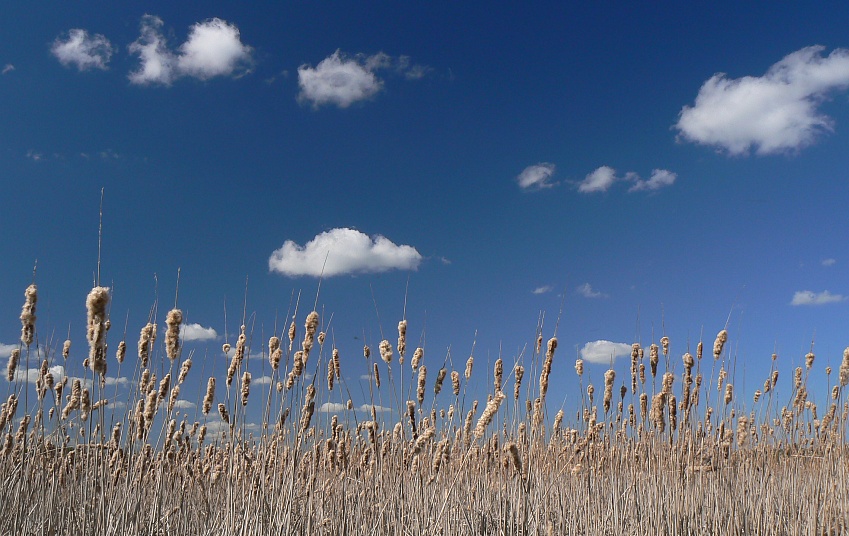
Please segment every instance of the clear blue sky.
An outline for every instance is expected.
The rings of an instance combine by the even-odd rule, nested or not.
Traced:
[[[676,2],[637,6],[614,3],[385,3],[154,3],[146,5],[57,3],[8,5],[0,22],[0,230],[0,344],[17,345],[22,298],[37,259],[39,342],[56,350],[70,331],[78,360],[85,352],[85,300],[97,267],[99,194],[104,190],[101,282],[112,290],[110,346],[116,346],[127,318],[130,349],[158,296],[160,326],[173,301],[180,268],[179,302],[188,323],[215,330],[215,340],[186,342],[223,374],[220,344],[234,341],[247,289],[247,315],[256,314],[254,352],[275,328],[282,331],[293,294],[301,293],[298,327],[314,301],[323,260],[327,258],[319,302],[352,385],[367,371],[361,357],[363,338],[375,350],[383,334],[394,342],[405,301],[411,351],[424,338],[426,361],[434,376],[450,347],[455,369],[462,370],[474,340],[481,394],[499,351],[508,362],[533,343],[538,317],[545,312],[544,338],[551,337],[562,305],[550,406],[577,399],[574,359],[587,342],[650,343],[669,335],[674,363],[702,337],[708,346],[728,321],[739,401],[749,407],[777,351],[787,397],[790,374],[816,339],[816,381],[824,386],[826,362],[837,368],[848,341],[849,238],[849,4],[739,5],[724,2],[695,7]],[[587,371],[598,386],[607,364],[591,364]],[[618,378],[627,382],[627,359],[618,358]],[[811,396],[825,404],[825,387]]]

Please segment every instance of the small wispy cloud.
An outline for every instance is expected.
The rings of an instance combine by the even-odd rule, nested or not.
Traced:
[[[533,294],[538,295],[548,293],[552,291],[553,290],[553,286],[549,285],[544,285],[546,286],[542,286],[535,288],[532,292]]]
[[[835,303],[843,301],[847,299],[846,297],[840,294],[833,294],[827,290],[818,293],[808,290],[804,290],[795,292],[791,301],[791,305],[795,306],[806,305],[823,305],[831,303]]]
[[[196,403],[185,400],[177,400],[174,405],[175,410],[176,409],[192,409],[196,407]]]
[[[555,171],[555,165],[550,163],[539,163],[525,168],[516,178],[516,180],[520,188],[526,191],[545,189],[555,186],[551,179]]]
[[[596,290],[588,283],[584,283],[576,288],[576,292],[583,297],[591,299],[606,298],[608,297],[608,295]]]
[[[40,161],[44,158],[43,154],[34,150],[30,150],[26,153],[26,157],[36,162]]]
[[[578,185],[578,192],[589,194],[608,191],[616,182],[629,182],[633,185],[628,189],[629,193],[644,191],[654,191],[671,185],[677,180],[677,174],[666,169],[654,169],[648,179],[642,179],[638,173],[631,171],[626,172],[623,176],[618,176],[614,168],[607,166],[601,166],[586,176]]]
[[[608,166],[601,166],[585,177],[578,185],[578,191],[582,193],[588,193],[605,192],[616,182],[617,178],[614,169]]]
[[[373,408],[376,413],[392,412],[392,408],[380,406],[377,405],[373,406],[369,404],[362,404],[356,408],[356,411],[363,413],[370,413]]]
[[[821,261],[822,266],[826,267],[830,267],[835,265],[837,263],[836,259],[832,258],[826,258]]]
[[[180,336],[182,340],[186,342],[191,341],[205,341],[214,340],[219,336],[213,327],[204,327],[197,323],[189,323],[180,325]]]
[[[10,63],[6,63],[0,72],[0,74],[4,75],[15,70],[15,66]]]
[[[631,352],[631,344],[619,343],[606,340],[598,340],[591,342],[587,342],[580,351],[581,358],[586,361],[594,363],[606,364],[619,357],[630,356]]]
[[[75,66],[80,72],[92,69],[106,70],[115,48],[105,36],[99,34],[91,35],[84,29],[71,29],[66,36],[57,37],[51,47],[51,52],[59,61],[65,67]]]
[[[677,178],[677,174],[667,170],[659,169],[654,169],[649,179],[645,180],[641,179],[634,174],[630,175],[634,180],[634,184],[629,188],[628,192],[645,191],[653,191],[673,184]]]
[[[812,144],[821,134],[834,131],[834,120],[818,110],[830,93],[845,90],[849,85],[849,49],[836,49],[824,58],[822,46],[809,46],[789,54],[769,68],[763,76],[746,76],[736,79],[730,78],[724,73],[715,74],[702,85],[692,106],[683,106],[675,127],[680,132],[678,139],[719,148],[731,155],[745,155],[752,149],[762,155],[798,150]]]
[[[298,69],[298,81],[300,89],[298,101],[311,103],[314,109],[326,105],[334,105],[340,108],[346,108],[357,102],[368,100],[374,97],[383,89],[384,81],[376,73],[381,70],[392,70],[403,75],[407,80],[415,80],[423,77],[429,72],[429,68],[419,65],[413,65],[408,56],[401,56],[396,59],[382,52],[369,56],[361,54],[349,56],[338,50],[324,59],[314,67],[308,64],[301,65]]]
[[[282,247],[274,251],[269,258],[269,270],[291,277],[299,276],[326,277],[339,275],[361,273],[378,273],[395,269],[402,270],[416,270],[422,259],[421,255],[414,247],[407,245],[397,245],[382,235],[369,236],[359,231],[348,228],[337,228],[320,234],[302,246],[288,239]]]
[[[265,376],[256,377],[252,379],[252,384],[259,385],[271,385],[272,381],[271,377],[267,375],[263,375]]]

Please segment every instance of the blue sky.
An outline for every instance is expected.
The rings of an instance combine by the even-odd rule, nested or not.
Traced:
[[[738,400],[746,406],[767,375],[774,350],[786,383],[815,338],[815,400],[825,404],[825,364],[838,368],[846,344],[849,176],[849,41],[847,4],[736,7],[738,3],[625,5],[403,3],[335,4],[206,2],[187,5],[66,4],[10,5],[0,23],[0,199],[0,277],[0,340],[5,351],[19,339],[18,314],[37,259],[39,343],[56,351],[69,332],[80,361],[85,349],[85,299],[97,269],[99,193],[104,189],[101,283],[112,288],[110,344],[117,345],[125,322],[131,349],[157,297],[159,325],[173,302],[179,268],[179,304],[189,322],[214,331],[214,340],[186,342],[220,374],[226,367],[219,345],[234,341],[245,299],[254,330],[254,352],[275,330],[282,332],[293,295],[301,295],[298,326],[314,302],[324,258],[328,258],[318,302],[353,386],[367,370],[361,358],[363,339],[375,350],[382,336],[394,341],[406,300],[409,346],[425,345],[425,362],[435,373],[449,352],[456,370],[462,370],[474,342],[479,392],[490,384],[478,364],[529,355],[541,313],[544,338],[552,336],[562,304],[550,407],[577,400],[574,358],[593,341],[651,344],[667,334],[675,363],[702,338],[708,345],[728,321]],[[606,363],[588,367],[591,380],[601,385]],[[627,359],[618,358],[615,369],[627,384]]]

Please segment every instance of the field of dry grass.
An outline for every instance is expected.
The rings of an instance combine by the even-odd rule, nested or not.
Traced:
[[[231,357],[227,373],[209,377],[182,352],[180,337],[181,311],[173,309],[166,314],[164,335],[154,319],[139,328],[139,340],[121,340],[110,330],[108,289],[96,287],[87,295],[87,334],[85,367],[84,378],[54,377],[51,367],[68,364],[71,342],[53,345],[39,342],[35,320],[37,290],[34,284],[25,291],[20,347],[8,357],[8,392],[0,409],[0,505],[0,533],[44,535],[393,534],[578,534],[582,535],[705,534],[849,534],[849,452],[845,443],[848,406],[843,388],[849,383],[849,348],[836,375],[827,369],[826,407],[818,407],[808,399],[808,378],[818,370],[812,353],[789,379],[791,396],[776,397],[777,368],[751,400],[739,401],[728,377],[729,361],[724,328],[694,354],[672,355],[665,337],[646,348],[634,344],[629,375],[623,379],[608,371],[598,389],[584,380],[584,364],[557,356],[557,338],[539,328],[534,351],[517,359],[499,359],[491,370],[470,358],[463,371],[427,362],[422,349],[407,349],[405,320],[398,324],[398,339],[344,358],[326,339],[318,312],[311,312],[262,345],[272,377],[271,389],[252,391],[246,360],[251,338],[244,325],[234,347],[221,349]],[[370,391],[389,408],[355,411],[343,372],[352,360],[371,362]],[[568,416],[545,403],[550,381],[575,373],[581,380],[581,411]],[[131,380],[118,410],[114,387],[105,384],[105,373],[120,368]],[[179,400],[190,384],[203,396],[190,415],[180,410]],[[490,388],[477,399],[465,388],[473,374],[485,377]],[[38,370],[34,391],[19,372],[28,365]],[[342,400],[337,412],[319,413],[317,407]],[[259,427],[248,426],[250,415],[262,415]]]

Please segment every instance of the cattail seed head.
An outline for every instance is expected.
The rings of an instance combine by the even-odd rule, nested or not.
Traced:
[[[423,348],[418,347],[414,352],[411,362],[411,368],[413,369],[414,373],[419,366],[423,357]]]
[[[582,376],[584,371],[584,361],[581,359],[577,359],[575,363],[575,369],[578,376]]]
[[[723,329],[718,333],[714,343],[713,350],[714,359],[718,359],[721,354],[722,354],[723,348],[727,340],[728,335],[727,330]]]
[[[406,351],[406,340],[407,320],[401,320],[398,325],[398,338],[397,349],[399,356],[399,364],[403,364]]]
[[[215,377],[210,377],[208,381],[206,392],[203,400],[202,407],[202,411],[204,415],[208,415],[211,409],[214,398],[215,386]]]
[[[178,376],[178,384],[182,384],[187,376],[187,375],[191,368],[192,364],[192,359],[188,358],[182,363],[180,372]]]
[[[7,367],[7,379],[10,383],[14,381],[15,376],[15,372],[19,363],[20,357],[20,349],[16,348],[11,351],[11,353]]]
[[[106,314],[106,309],[109,299],[109,289],[105,287],[93,287],[87,297],[86,304],[88,321],[87,338],[90,346],[89,365],[92,371],[96,374],[105,375],[107,366],[105,353],[106,349],[105,337],[107,329],[104,327],[107,321]]]
[[[456,371],[451,371],[452,390],[454,395],[458,397],[460,390],[460,374]]]
[[[392,356],[393,350],[392,352],[392,347],[388,340],[383,339],[379,345],[379,350],[381,358],[387,364],[391,363]]]
[[[179,342],[180,326],[183,320],[182,310],[176,308],[169,311],[166,317],[166,331],[165,336],[166,354],[169,360],[174,361],[179,357],[180,346]]]
[[[250,393],[251,375],[249,372],[245,371],[242,376],[241,395],[241,401],[243,406],[247,406],[248,398]]]
[[[470,356],[467,361],[465,371],[465,378],[467,382],[468,382],[471,376],[474,362],[474,357]]]
[[[230,420],[229,413],[225,404],[223,403],[218,403],[218,407],[219,414],[223,422],[230,424]]]
[[[138,354],[141,367],[147,367],[149,362],[151,349],[156,338],[156,324],[148,323],[141,330],[138,345]]]
[[[34,327],[36,319],[35,311],[37,300],[37,285],[31,284],[25,289],[25,300],[20,317],[22,325],[21,338],[21,343],[27,346],[32,344],[34,337]]]
[[[492,421],[501,403],[506,397],[501,391],[497,391],[495,395],[487,404],[474,430],[474,434],[477,439],[481,439],[485,434],[486,428]]]
[[[845,387],[849,382],[849,347],[844,349],[842,362],[839,368],[838,375],[839,383],[841,387]]]
[[[442,385],[447,374],[447,369],[443,367],[438,372],[436,381],[434,387],[434,398],[441,392]]]
[[[418,370],[417,398],[419,405],[423,404],[425,390],[427,370],[427,366],[421,365]]]
[[[119,364],[123,362],[125,358],[126,352],[126,342],[123,340],[119,342],[116,353],[116,359]]]

